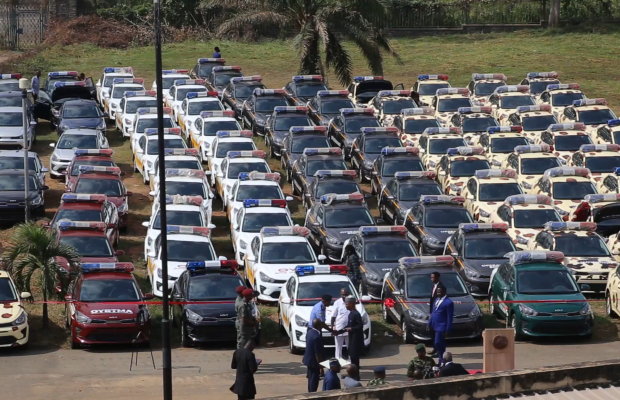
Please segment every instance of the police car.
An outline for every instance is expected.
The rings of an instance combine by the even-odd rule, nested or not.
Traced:
[[[596,182],[598,192],[603,194],[612,193],[617,194],[615,193],[620,193],[619,183],[618,180],[618,176],[620,176],[620,168],[615,168],[613,173],[607,175],[602,177],[603,178]]]
[[[606,306],[606,314],[610,317],[617,317],[620,313],[620,276],[617,266],[613,273],[609,275],[609,279],[608,279],[605,292]]]
[[[320,126],[329,126],[331,120],[340,114],[340,109],[347,108],[353,108],[356,106],[349,97],[350,93],[346,90],[328,90],[316,92],[317,94],[308,104],[308,114],[313,123]]]
[[[177,112],[178,123],[183,132],[185,139],[190,141],[190,131],[191,127],[200,116],[203,111],[220,111],[225,108],[217,97],[217,92],[202,92],[189,92],[186,97],[182,102]]]
[[[419,94],[419,100],[418,102],[420,106],[430,106],[434,97],[439,89],[451,88],[449,81],[448,83],[449,76],[444,74],[434,75],[422,74],[424,75],[418,75],[418,79],[412,87],[411,91]]]
[[[422,195],[438,195],[442,194],[441,188],[435,180],[436,174],[432,171],[399,171],[394,173],[393,177],[382,188],[378,195],[378,205],[380,214],[380,218],[395,225],[401,225],[403,224],[410,209],[417,203]]]
[[[418,203],[414,204],[407,214],[404,224],[408,231],[407,235],[412,240],[419,255],[438,255],[442,254],[448,237],[454,234],[460,223],[470,223],[474,222],[471,215],[463,206],[465,199],[461,197],[442,195],[421,195]]]
[[[394,122],[394,118],[400,114],[405,109],[416,108],[417,106],[411,97],[411,91],[405,90],[390,90],[388,91],[382,90],[368,103],[368,107],[373,109],[375,117],[377,117],[383,126],[392,126]]]
[[[470,93],[467,88],[446,88],[437,90],[436,94],[432,100],[431,106],[435,111],[435,117],[442,126],[447,126],[454,114],[458,113],[458,109],[462,107],[473,107],[469,97]]]
[[[592,292],[603,292],[610,272],[615,269],[618,265],[602,237],[595,233],[597,223],[585,222],[547,222],[543,230],[529,240],[528,245],[528,250],[539,250],[560,251],[565,255],[564,263],[573,275],[579,285],[587,284]]]
[[[305,225],[310,231],[309,239],[313,246],[322,255],[326,256],[331,260],[337,262],[341,260],[342,255],[343,243],[358,231],[360,226],[377,225],[364,201],[364,197],[360,192],[346,195],[326,194],[308,212],[306,216]]]
[[[602,144],[607,143],[620,144],[620,119],[613,119],[615,120],[610,120],[603,126],[597,129],[595,134],[592,134],[592,140],[596,143]]]
[[[564,217],[568,216],[573,208],[588,194],[598,194],[591,176],[590,170],[586,168],[574,167],[556,167],[545,171],[543,175],[534,186],[530,193],[535,194],[544,194],[552,198],[555,206],[558,213]]]
[[[0,347],[9,347],[24,346],[28,345],[30,327],[28,321],[28,315],[24,308],[22,300],[30,299],[32,295],[28,292],[23,292],[19,293],[11,277],[7,271],[0,270],[0,291],[3,301],[3,311],[0,317],[0,324],[7,328],[0,330]]]
[[[228,85],[227,85],[222,94],[222,103],[225,104],[226,108],[234,111],[236,119],[237,118],[241,120],[245,105],[245,101],[251,97],[256,89],[266,89],[265,85],[262,82],[262,77],[259,75],[252,75],[254,76],[233,77]]]
[[[461,134],[462,132],[460,128],[452,127],[448,128],[444,127],[439,127],[437,128],[426,128],[421,137],[419,142],[419,146],[423,165],[428,170],[436,170],[438,164],[441,159],[446,153],[449,148],[454,148],[464,146],[468,146]]]
[[[269,118],[265,127],[264,133],[265,137],[265,144],[268,148],[270,157],[281,156],[281,152],[283,147],[283,142],[285,135],[290,132],[291,127],[314,126],[308,115],[308,108],[303,106],[278,106],[273,109],[273,113]]]
[[[106,234],[107,225],[103,222],[97,221],[70,221],[65,219],[58,221],[56,228],[57,232],[56,237],[59,244],[72,247],[79,254],[81,263],[101,263],[117,262],[117,256],[125,254],[123,250],[114,251],[113,246]],[[66,259],[57,256],[55,260],[61,269],[69,271],[71,267]]]
[[[569,221],[584,222],[593,222],[597,224],[596,232],[600,235],[606,237],[616,234],[620,231],[620,194],[616,193],[606,193],[604,194],[596,194],[586,195],[579,205],[572,210],[568,218]]]
[[[511,238],[516,247],[521,250],[525,249],[530,238],[534,236],[543,229],[544,224],[550,221],[555,222],[561,222],[562,219],[552,204],[552,199],[545,195],[537,195],[525,194],[523,195],[515,195],[507,197],[491,216],[489,220],[490,223],[500,223],[504,222],[508,224],[508,228],[507,233]]]
[[[0,170],[6,170],[11,169],[24,170],[24,149],[20,150],[0,150]],[[45,185],[45,175],[50,171],[44,165],[37,153],[32,151],[28,151],[28,157],[29,173],[34,173],[36,174],[41,185]],[[99,151],[112,152],[112,150],[96,150]],[[83,152],[88,150],[80,150]]]
[[[485,106],[489,106],[493,107],[493,115],[500,124],[501,125],[508,125],[505,121],[511,113],[512,113],[520,106],[534,106],[535,102],[533,97],[529,91],[529,87],[524,85],[509,85],[498,87],[493,94],[488,97]]]
[[[464,281],[471,294],[475,296],[488,296],[490,280],[493,271],[506,261],[505,255],[517,250],[510,237],[506,232],[509,227],[507,223],[500,223],[490,223],[460,224],[457,231],[446,242],[444,254],[454,256],[456,263],[456,270]]]
[[[592,144],[592,140],[589,135],[585,132],[585,125],[580,123],[571,123],[567,124],[553,124],[543,131],[535,141],[536,144],[546,144],[553,148],[554,154],[566,162],[569,161],[574,153],[579,150],[582,145],[587,145]]]
[[[362,128],[362,133],[360,137],[354,140],[351,152],[351,166],[358,171],[360,182],[371,179],[371,174],[375,160],[381,155],[382,150],[386,147],[404,147],[398,133],[397,127],[381,127],[379,128]]]
[[[243,201],[250,199],[273,200],[280,200],[293,201],[293,196],[287,196],[285,197],[279,185],[280,178],[280,174],[276,173],[260,173],[256,171],[240,173],[238,181],[234,183],[228,197],[224,199],[227,217],[232,221],[239,209],[243,207]]]
[[[492,169],[486,157],[482,147],[471,147],[467,146],[465,147],[449,148],[446,153],[439,162],[436,169],[438,182],[446,195],[457,195],[461,193],[468,178],[473,177],[476,170]]]
[[[195,149],[179,149],[165,148],[164,151],[165,164],[166,168],[177,169],[202,170],[202,166],[198,157],[198,151]],[[159,157],[158,155],[154,162],[153,174],[150,175],[149,184],[151,192],[158,187],[159,177]]]
[[[355,107],[364,107],[372,98],[376,96],[379,91],[386,90],[392,90],[396,89],[390,81],[385,80],[383,76],[355,76],[352,83],[348,86],[349,98],[355,103]],[[400,84],[401,89],[405,88]]]
[[[400,114],[394,118],[394,127],[398,128],[400,132],[400,137],[404,145],[410,143],[414,145],[419,145],[419,140],[426,129],[440,127],[440,125],[434,115],[435,111],[429,107],[424,107],[420,108],[415,108],[403,109]]]
[[[268,120],[272,115],[276,107],[288,107],[291,102],[283,89],[254,89],[253,93],[249,96],[238,113],[238,117],[242,120],[243,125],[248,129],[260,136],[265,136],[267,132],[267,128]]]
[[[362,127],[380,127],[381,125],[375,116],[373,108],[346,108],[340,110],[340,115],[332,119],[327,134],[331,145],[343,149],[346,159],[351,158],[351,149],[354,140],[360,136]],[[321,146],[310,146],[313,147],[323,147]]]
[[[47,79],[40,85],[40,89],[44,91],[51,97],[56,86],[55,84],[58,82],[78,82],[78,71],[53,71],[48,73]]]
[[[147,129],[157,129],[158,121],[157,108],[138,108],[135,120],[133,126],[128,129],[130,136],[130,145],[135,151],[135,145],[138,139],[143,136]],[[170,108],[163,108],[164,116],[163,114],[164,129],[176,128],[176,124],[173,121]]]
[[[254,171],[266,173],[272,173],[265,159],[265,152],[257,150],[254,151],[232,151],[227,153],[227,157],[222,162],[218,169],[214,169],[213,173],[215,180],[215,185],[218,195],[223,199],[227,197],[234,183],[238,181],[240,172],[250,172]]]
[[[173,116],[176,122],[179,122],[179,111],[180,111],[182,102],[186,99],[188,93],[202,93],[207,92],[207,88],[205,86],[205,81],[201,79],[184,79],[180,80],[175,80],[173,86],[172,85],[164,98],[164,105],[172,109]],[[217,97],[217,92],[212,91],[210,95],[216,97]]]
[[[72,161],[66,169],[65,182],[66,189],[72,190],[78,178],[80,166],[85,165],[112,167],[118,167],[114,162],[113,157],[114,151],[110,149],[101,149],[97,150],[93,149],[77,149]],[[3,157],[3,152],[0,152],[0,161]]]
[[[517,170],[518,182],[526,193],[534,193],[534,187],[537,182],[543,175],[546,170],[553,168],[560,167],[562,164],[560,160],[551,150],[550,146],[544,144],[540,145],[520,145],[515,147],[513,153],[509,154],[504,163],[500,168]]]
[[[224,111],[202,111],[189,130],[189,137],[188,142],[195,148],[199,150],[199,156],[202,162],[206,161],[208,157],[208,152],[211,145],[215,139],[218,131],[239,131],[243,129],[234,117],[234,112],[230,110]]]
[[[224,66],[227,61],[223,58],[199,58],[196,64],[190,72],[190,76],[194,79],[204,79],[208,78],[214,67],[219,66]]]
[[[467,183],[461,193],[465,200],[465,206],[474,217],[475,221],[488,222],[491,216],[504,199],[510,196],[524,194],[516,178],[516,171],[510,169],[498,170],[485,169],[487,170],[476,170],[474,175]]]
[[[293,181],[289,175],[293,165],[302,155],[306,148],[325,148],[330,147],[330,143],[326,135],[327,127],[319,126],[292,126],[284,137],[281,152],[281,169],[286,172],[289,182]]]
[[[449,126],[460,127],[465,139],[473,145],[477,145],[481,134],[485,133],[491,127],[497,127],[499,124],[492,115],[492,108],[487,106],[488,107],[462,107],[458,109],[458,113],[453,116],[447,125]]]
[[[286,84],[283,88],[296,106],[305,106],[311,99],[315,97],[318,91],[328,90],[323,78],[321,75],[299,75],[297,76],[293,76],[291,81]]]
[[[294,274],[283,284],[278,304],[278,316],[280,328],[289,335],[289,353],[294,354],[302,353],[306,345],[306,337],[308,330],[308,325],[313,306],[319,302],[323,294],[330,294],[335,299],[339,298],[341,289],[345,288],[356,300],[355,308],[360,313],[363,325],[362,329],[365,347],[369,348],[372,336],[370,319],[362,303],[371,299],[367,296],[360,296],[346,275],[346,265],[305,265],[294,266]],[[331,333],[322,330],[323,343],[326,348],[335,348],[335,340]],[[325,320],[330,322],[334,307],[330,305],[325,311]]]
[[[119,78],[133,78],[134,76],[132,67],[105,67],[103,73],[103,74],[96,84],[96,98],[102,108],[104,107],[104,98],[109,97],[110,89],[112,86],[114,79]],[[77,71],[76,74],[77,77]]]
[[[235,151],[249,151],[258,150],[252,139],[252,131],[218,131],[215,139],[207,151],[208,157],[207,161],[213,177],[212,183],[216,182],[215,181],[214,173],[219,170],[224,159],[226,159],[228,152]]]
[[[311,208],[315,203],[320,200],[322,196],[329,193],[334,194],[341,194],[360,193],[363,191],[355,181],[357,174],[355,170],[319,170],[314,174],[314,178],[308,187],[302,199],[304,207],[307,209]]]
[[[207,79],[207,86],[210,90],[218,92],[218,96],[221,97],[224,89],[230,82],[232,78],[237,77],[242,77],[243,75],[241,72],[242,68],[239,66],[215,66],[211,71],[210,75]]]
[[[483,106],[486,102],[486,98],[494,92],[497,87],[506,86],[507,77],[503,74],[481,73],[473,73],[472,78],[467,88],[469,89],[472,103],[476,106]]]
[[[8,73],[10,74],[0,74],[0,92],[12,92],[19,91],[19,81],[22,77],[22,74],[16,73],[18,74],[14,74]]]
[[[551,111],[556,118],[559,118],[563,112],[565,107],[572,105],[573,101],[585,99],[586,97],[579,89],[579,85],[575,83],[569,84],[556,84],[548,85],[545,91],[541,93],[538,99],[538,104],[547,104],[551,106]]]
[[[115,120],[116,113],[119,109],[120,102],[124,97],[125,92],[144,91],[144,79],[140,78],[115,78],[111,87],[109,96],[104,99],[104,109],[109,115],[109,120]]]
[[[601,126],[607,124],[609,120],[613,120],[617,119],[616,115],[613,112],[607,105],[607,101],[603,98],[597,98],[595,99],[587,99],[574,101],[572,105],[565,108],[563,112],[558,119],[561,123],[568,123],[579,122],[586,125],[586,132],[593,137]]]
[[[218,260],[216,253],[210,238],[210,229],[206,227],[187,226],[177,225],[167,225],[168,241],[168,251],[167,255],[168,267],[168,274],[166,278],[163,277],[161,262],[162,256],[161,236],[156,236],[153,248],[147,253],[147,275],[151,285],[153,294],[158,297],[162,297],[162,287],[165,281],[169,289],[173,288],[175,282],[186,269],[186,263],[196,261],[213,261]],[[220,257],[220,261],[225,260],[225,257]]]
[[[478,145],[484,148],[487,159],[491,162],[492,167],[497,168],[502,166],[509,154],[513,152],[516,146],[530,145],[530,141],[525,136],[522,132],[522,126],[497,126],[487,128],[487,132],[482,134],[479,140]]]
[[[117,108],[115,116],[115,125],[118,130],[121,131],[122,137],[130,137],[131,135],[130,131],[133,128],[138,109],[143,108],[157,108],[156,92],[152,91],[134,91],[132,92],[125,92]]]
[[[502,121],[502,125],[517,126],[522,126],[523,130],[523,133],[535,141],[549,126],[557,123],[558,122],[551,112],[551,109],[549,105],[538,105],[534,106],[518,106],[516,112],[509,115],[508,118]]]
[[[203,204],[207,209],[208,219],[210,222],[212,214],[212,200],[214,196],[211,190],[207,177],[208,173],[202,170],[190,169],[166,168],[165,172],[166,190],[166,195],[171,196],[198,196],[204,199]],[[148,193],[154,200],[152,208],[152,214],[159,208],[160,201],[159,192],[160,188],[158,182],[154,189]]]
[[[530,91],[533,95],[537,96],[544,92],[549,85],[555,85],[560,83],[557,72],[553,71],[551,72],[531,72],[527,73],[526,78],[521,81],[520,85],[527,85]]]
[[[168,93],[170,89],[173,85],[175,80],[186,79],[191,79],[188,73],[189,71],[185,69],[173,69],[169,70],[162,70],[162,88],[163,100]],[[157,89],[157,80],[154,80],[152,84],[151,90],[156,91]]]
[[[305,148],[302,155],[293,165],[289,174],[289,182],[291,182],[293,195],[297,195],[304,196],[315,177],[316,172],[320,170],[347,170],[348,168],[343,158],[341,148]]]
[[[135,141],[134,148],[134,159],[133,165],[134,171],[141,173],[145,184],[149,183],[150,176],[154,174],[154,162],[158,155],[158,128],[150,128],[145,130],[143,134]],[[186,144],[180,136],[181,132],[180,128],[165,128],[163,134],[163,139],[165,148],[178,149],[186,149]]]
[[[373,195],[379,193],[395,176],[394,174],[399,171],[424,171],[424,167],[419,156],[419,149],[416,147],[386,147],[381,150],[381,154],[376,160],[373,165],[373,169],[371,173],[371,192]]]
[[[620,144],[585,144],[580,146],[579,150],[573,154],[568,163],[569,166],[582,167],[589,169],[593,178],[596,182],[600,181],[602,176],[614,172],[617,167],[620,166]]]

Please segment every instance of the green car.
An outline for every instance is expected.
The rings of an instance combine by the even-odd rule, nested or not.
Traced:
[[[593,313],[581,290],[588,290],[587,285],[578,286],[570,271],[562,263],[564,257],[563,253],[555,251],[518,251],[507,254],[509,260],[493,271],[489,292],[491,312],[496,316],[506,318],[515,331],[515,339],[521,339],[525,337],[564,336],[579,336],[588,338],[592,335]],[[534,302],[541,300],[554,300],[551,302]],[[508,301],[504,305],[501,301]]]

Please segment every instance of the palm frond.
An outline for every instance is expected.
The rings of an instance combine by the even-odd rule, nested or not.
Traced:
[[[351,83],[353,77],[352,74],[352,61],[349,54],[344,48],[338,37],[334,33],[330,31],[328,35],[329,39],[328,45],[325,48],[326,56],[325,60],[326,66],[329,69],[333,68],[335,74],[340,83],[345,87]]]
[[[218,30],[217,34],[221,36],[236,32],[246,32],[254,30],[263,30],[269,28],[276,28],[282,30],[289,24],[289,18],[285,15],[277,12],[256,10],[244,12],[235,16],[221,24]]]

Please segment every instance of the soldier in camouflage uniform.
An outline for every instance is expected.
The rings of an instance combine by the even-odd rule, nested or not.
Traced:
[[[416,370],[423,371],[427,369],[431,369],[437,365],[434,360],[426,354],[426,349],[424,344],[419,343],[415,348],[417,355],[414,359],[412,359],[408,365],[407,372],[407,377],[414,380],[414,374]]]
[[[385,380],[386,374],[385,367],[381,366],[379,366],[374,369],[374,374],[375,378],[369,381],[367,385],[368,386],[378,386],[388,384]]]
[[[237,342],[239,342],[240,336],[240,331],[242,314],[238,311],[240,311],[240,306],[242,305],[243,301],[243,297],[242,292],[247,288],[244,286],[238,286],[235,290],[237,294],[237,298],[235,300],[235,309],[236,315],[235,326],[237,334]]]
[[[241,314],[239,334],[237,344],[237,348],[243,348],[247,342],[253,338],[255,331],[255,326],[257,325],[257,321],[253,314],[253,308],[252,301],[254,294],[253,289],[245,289],[242,293],[244,299],[237,311],[239,316]]]

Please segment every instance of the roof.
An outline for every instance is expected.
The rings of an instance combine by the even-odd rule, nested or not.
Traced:
[[[612,385],[604,388],[602,387],[579,389],[571,388],[567,388],[552,392],[536,393],[509,395],[508,397],[502,396],[503,399],[521,399],[525,400],[529,399],[542,400],[614,400],[620,398],[620,387]]]
[[[181,234],[168,234],[168,241],[174,241],[193,242],[197,242],[210,243],[211,241],[208,237],[200,236],[201,235]]]
[[[206,121],[207,122],[212,122],[231,121],[238,121],[234,118],[232,117],[208,117],[202,119]]]
[[[85,99],[70,99],[65,101],[65,106],[69,105],[78,104],[87,104],[94,105],[98,104],[93,100]]]
[[[522,158],[539,158],[543,157],[552,158],[557,158],[557,156],[552,153],[533,152],[535,153],[518,153],[518,156]]]
[[[156,114],[137,114],[137,117],[141,119],[153,119],[157,118],[158,115]],[[164,113],[163,118],[167,118],[170,119],[173,117],[169,114]]]
[[[273,214],[288,214],[288,212],[287,208],[279,207],[248,207],[250,208],[246,208],[246,214],[264,214],[268,213]]]
[[[189,102],[217,102],[221,101],[217,98],[215,97],[198,97],[194,98],[187,98],[186,100]]]

